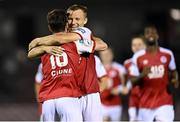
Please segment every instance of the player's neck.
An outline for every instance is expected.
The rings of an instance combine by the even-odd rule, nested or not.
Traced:
[[[67,32],[65,31],[61,31],[53,33],[54,34],[62,34]]]
[[[147,46],[146,51],[147,49],[147,52],[152,54],[157,52],[158,50],[158,45],[154,45],[152,46]]]
[[[105,69],[109,69],[111,67],[112,63],[113,62],[107,62],[105,64],[104,62],[104,66],[107,68]]]

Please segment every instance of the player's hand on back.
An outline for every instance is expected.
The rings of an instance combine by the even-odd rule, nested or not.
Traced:
[[[46,53],[51,54],[57,56],[61,55],[63,52],[64,50],[65,49],[59,46],[44,46],[44,51],[45,49]]]
[[[28,48],[29,51],[35,47],[39,45],[38,44],[40,40],[40,38],[36,38],[30,42],[29,45],[29,50]]]

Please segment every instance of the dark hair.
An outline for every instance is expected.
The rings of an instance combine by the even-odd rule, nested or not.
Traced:
[[[135,39],[135,38],[139,38],[142,39],[143,43],[145,39],[143,34],[136,34],[135,36],[134,34],[131,40]],[[131,42],[132,42],[133,41],[131,41]]]
[[[48,24],[51,29],[54,33],[62,31],[64,31],[66,26],[67,20],[67,15],[65,11],[63,10],[57,9],[55,9],[53,10],[49,12],[48,11],[47,18]]]
[[[67,12],[71,10],[73,11],[78,10],[79,10],[79,9],[83,11],[86,17],[87,17],[87,14],[88,10],[86,6],[82,5],[73,4],[75,5],[71,5],[67,10]]]

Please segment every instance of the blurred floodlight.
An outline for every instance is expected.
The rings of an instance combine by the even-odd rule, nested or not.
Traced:
[[[180,20],[180,9],[171,9],[170,12],[171,17],[175,20],[178,21]]]

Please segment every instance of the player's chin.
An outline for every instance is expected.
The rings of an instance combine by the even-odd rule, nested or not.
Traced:
[[[79,27],[71,27],[72,30],[75,30]]]
[[[76,29],[78,27],[72,27],[72,29]]]
[[[77,24],[70,26],[74,29],[78,29],[76,28],[81,27]]]

